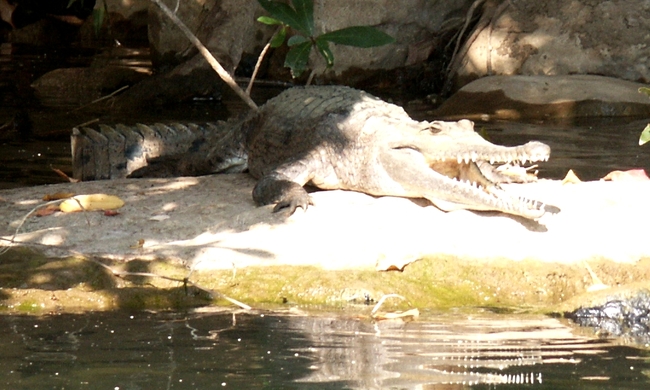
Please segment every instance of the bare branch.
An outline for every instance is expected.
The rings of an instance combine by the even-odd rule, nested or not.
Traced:
[[[220,64],[210,52],[179,18],[164,4],[159,0],[152,0],[163,12],[186,36],[199,51],[223,81],[254,110],[259,112],[259,107],[254,102],[239,86],[232,77]]]

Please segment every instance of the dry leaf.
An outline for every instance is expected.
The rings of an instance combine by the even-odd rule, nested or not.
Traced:
[[[573,184],[580,183],[581,181],[571,168],[563,180],[562,179],[562,184]]]
[[[631,169],[633,170],[621,171],[617,170],[609,173],[601,180],[610,181],[646,181],[650,180],[646,173],[644,169]]]
[[[50,204],[35,211],[34,215],[38,216],[36,217],[41,217],[50,215],[60,210],[58,205]]]
[[[105,194],[92,194],[88,195],[78,195],[64,201],[60,206],[61,211],[66,212],[86,211],[105,210],[110,210],[117,209],[123,206],[124,202],[119,197]]]
[[[74,196],[74,193],[62,192],[56,192],[58,193],[44,195],[42,199],[44,201],[52,201],[57,200],[70,198]]]
[[[105,215],[103,216],[116,216],[121,214],[118,211],[114,210],[104,210],[103,214]]]
[[[50,167],[53,171],[63,178],[70,182],[75,183],[79,182],[79,180],[77,179],[71,178],[66,174],[62,171],[56,168]]]
[[[139,249],[143,248],[145,241],[144,239],[139,239],[137,243],[135,244],[130,246],[131,249]]]

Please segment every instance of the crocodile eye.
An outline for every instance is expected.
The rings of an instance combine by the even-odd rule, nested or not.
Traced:
[[[423,128],[423,131],[427,131],[432,134],[436,134],[441,132],[442,131],[442,127],[437,123],[435,122],[431,122],[427,127]]]

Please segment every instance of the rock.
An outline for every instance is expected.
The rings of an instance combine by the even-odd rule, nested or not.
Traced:
[[[209,0],[201,2],[178,2],[171,0],[164,1],[176,14],[220,62],[225,69],[232,73],[239,62],[244,51],[250,51],[263,46],[273,33],[272,29],[263,30],[263,25],[255,21],[256,17],[261,15],[262,9],[256,1],[251,1],[244,7],[239,0]],[[168,67],[176,65],[194,57],[200,57],[193,45],[174,23],[160,10],[158,6],[152,3],[149,8],[149,38],[152,51],[152,59],[155,65]],[[200,67],[208,67],[206,61],[194,61],[192,68]],[[183,71],[189,73],[192,69]]]
[[[463,87],[450,98],[435,112],[436,116],[448,118],[465,118],[485,120],[496,119],[520,120],[535,119],[588,117],[641,116],[650,116],[650,98],[638,92],[639,88],[646,85],[607,77],[587,75],[573,75],[571,76],[494,76],[478,79]]]
[[[7,240],[27,212],[47,194],[70,192],[77,194],[103,193],[120,197],[126,204],[114,218],[95,213],[73,213],[28,219],[16,239],[49,256],[64,256],[73,253],[124,260],[154,258],[172,259],[198,269],[226,269],[265,265],[300,266],[311,265],[329,269],[358,269],[389,268],[426,257],[451,256],[466,259],[487,260],[532,261],[569,264],[602,259],[620,263],[633,263],[650,255],[645,231],[631,221],[650,219],[650,209],[641,206],[647,203],[650,182],[587,182],[563,185],[558,181],[542,180],[536,183],[507,185],[508,191],[557,205],[562,211],[558,214],[545,216],[539,223],[498,213],[461,211],[445,213],[424,201],[390,197],[376,197],[349,191],[319,191],[312,194],[315,204],[305,212],[298,211],[291,217],[271,212],[272,206],[256,208],[250,194],[255,181],[247,174],[225,174],[212,176],[169,179],[127,179],[65,184],[0,191],[0,212],[4,217],[0,223],[0,234]],[[133,249],[139,239],[145,240],[142,248]]]
[[[460,25],[460,16],[472,1],[450,1],[434,2],[423,0],[412,0],[397,2],[386,0],[351,2],[344,0],[314,1],[314,12],[315,28],[318,34],[350,26],[363,25],[375,26],[396,38],[398,43],[382,47],[365,49],[332,45],[336,65],[330,71],[332,79],[349,69],[390,69],[406,65],[410,49],[423,42],[432,41],[442,28],[443,24],[453,17]],[[244,52],[256,57],[266,43],[276,28],[263,25],[254,20],[265,12],[254,0],[244,8],[238,0],[208,1],[201,4],[193,2],[180,2],[177,14],[222,63],[225,69],[233,72]],[[195,53],[188,41],[153,4],[151,8],[150,37],[154,57],[159,63],[174,64]],[[319,73],[325,70],[320,58],[314,55],[311,63]],[[171,7],[177,3],[167,0]]]
[[[49,309],[51,292],[34,296],[31,289],[68,289],[82,286],[81,296],[91,299],[114,296],[118,305],[129,289],[103,290],[112,281],[120,287],[123,279],[107,277],[107,270],[97,265],[97,260],[113,269],[155,273],[178,280],[191,275],[191,281],[246,302],[277,302],[282,296],[298,303],[344,304],[349,292],[369,291],[373,300],[387,293],[401,294],[420,308],[478,306],[540,308],[558,312],[558,305],[571,299],[571,306],[561,305],[561,311],[571,311],[592,301],[583,295],[593,284],[615,286],[649,285],[650,257],[646,231],[633,222],[650,219],[650,209],[646,208],[650,182],[587,182],[563,185],[558,180],[508,186],[508,191],[544,200],[562,208],[561,212],[537,223],[496,213],[460,211],[444,213],[424,201],[389,197],[376,198],[365,194],[343,191],[324,191],[313,193],[315,205],[290,217],[271,213],[272,206],[255,208],[250,194],[255,181],[247,174],[228,174],[170,179],[136,179],[71,183],[0,191],[0,249],[4,249],[18,227],[17,246],[0,255],[8,305],[25,301],[25,295],[39,297]],[[114,214],[100,211],[33,215],[23,219],[47,195],[65,192],[118,195],[126,204]],[[182,283],[153,277],[145,281],[164,288],[172,287],[185,294]],[[404,270],[398,273],[378,273],[377,270]]]
[[[88,104],[95,100],[114,92],[123,87],[133,85],[142,80],[148,76],[148,69],[132,68],[121,66],[108,66],[99,67],[79,68],[61,68],[47,73],[32,83],[36,95],[43,106],[59,107],[80,106]]]
[[[650,82],[650,2],[643,0],[626,1],[556,0],[549,1],[522,0],[515,2],[503,2],[498,7],[494,4],[486,9],[482,21],[453,66],[457,73],[457,85],[462,86],[479,77],[491,75],[547,75],[596,74],[646,83]]]

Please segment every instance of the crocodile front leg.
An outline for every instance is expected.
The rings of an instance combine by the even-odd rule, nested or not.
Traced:
[[[273,172],[264,176],[258,181],[253,190],[253,198],[257,206],[261,206],[271,204],[275,204],[273,213],[286,209],[291,216],[299,206],[306,211],[309,205],[313,205],[313,201],[303,186],[292,180],[287,176],[281,173]]]

